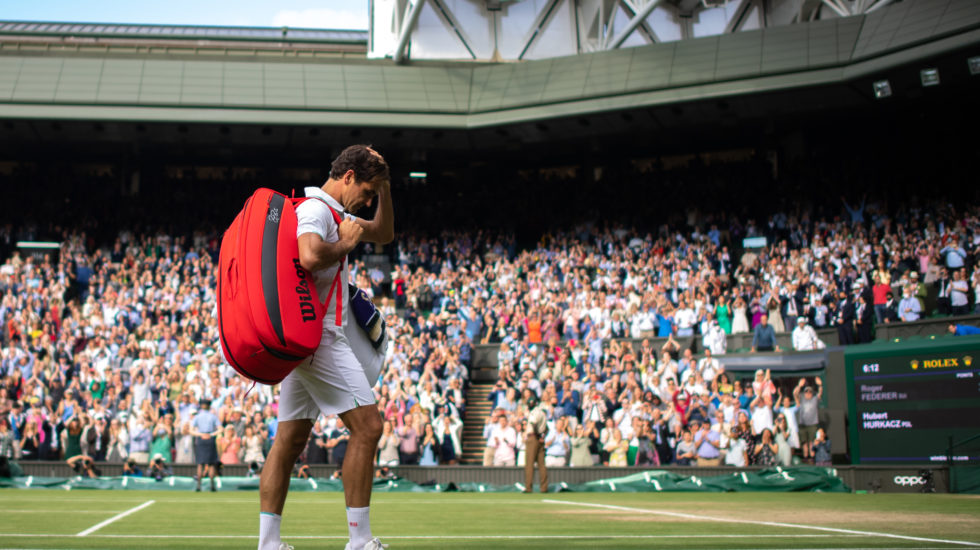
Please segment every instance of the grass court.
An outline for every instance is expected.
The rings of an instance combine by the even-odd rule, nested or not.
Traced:
[[[372,503],[372,531],[394,549],[716,549],[963,548],[980,547],[980,497],[963,495],[775,493],[575,493],[527,495],[511,493],[376,493]],[[254,492],[182,493],[155,491],[73,491],[0,489],[0,549],[253,549],[257,543],[258,494]],[[344,548],[347,538],[342,493],[294,493],[288,498],[283,525],[283,539],[298,550]]]

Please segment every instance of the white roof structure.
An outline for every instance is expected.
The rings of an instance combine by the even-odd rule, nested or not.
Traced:
[[[374,58],[392,58],[398,63],[416,60],[516,61],[548,58],[711,36],[819,20],[866,14],[902,0],[371,0],[368,56]]]

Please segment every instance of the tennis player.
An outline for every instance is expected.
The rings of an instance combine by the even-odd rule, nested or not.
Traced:
[[[330,300],[323,322],[323,336],[319,348],[310,359],[302,363],[282,381],[279,400],[277,436],[262,471],[260,483],[260,521],[259,550],[288,550],[293,548],[281,541],[280,526],[291,472],[297,458],[306,446],[313,423],[321,413],[325,415],[337,414],[351,433],[342,468],[347,517],[350,539],[345,550],[379,550],[388,547],[371,535],[369,509],[373,477],[373,461],[383,426],[371,388],[377,380],[369,380],[344,334],[343,326],[353,321],[347,307],[349,275],[346,257],[360,242],[388,243],[393,240],[393,216],[388,165],[381,155],[368,146],[356,145],[347,148],[333,161],[329,177],[322,187],[306,187],[307,200],[297,207],[300,263],[313,274],[321,301],[325,301],[339,269],[343,300],[338,304],[335,294]],[[373,220],[364,220],[349,214],[371,203],[376,197],[378,204]],[[340,225],[335,222],[331,209],[342,215]],[[341,326],[337,326],[337,307],[341,307]]]

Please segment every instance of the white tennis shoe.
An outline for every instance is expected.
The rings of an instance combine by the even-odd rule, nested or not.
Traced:
[[[281,542],[278,548],[278,550],[294,550],[294,547],[284,542]]]
[[[351,545],[349,541],[345,547],[345,550],[383,550],[389,548],[389,546],[385,544],[381,543],[382,542],[376,537],[366,543],[361,549],[354,549]]]

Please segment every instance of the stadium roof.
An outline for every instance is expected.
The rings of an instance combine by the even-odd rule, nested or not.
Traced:
[[[168,25],[0,21],[0,51],[82,53],[86,55],[149,55],[154,57],[179,55],[200,57],[263,57],[274,58],[291,57],[333,58],[344,57],[365,58],[368,44],[368,33],[364,31],[277,27],[235,27]]]
[[[208,49],[198,44],[157,46],[152,42],[116,46],[54,40],[27,44],[10,33],[52,33],[60,25],[0,32],[0,117],[23,119],[102,120],[400,127],[466,129],[785,90],[845,84],[855,80],[876,78],[900,66],[952,52],[966,52],[954,70],[970,79],[966,59],[980,42],[980,3],[975,0],[934,0],[899,3],[865,15],[587,54],[514,63],[418,62],[406,65],[363,57],[318,59],[315,51],[300,47],[280,48],[270,35],[276,29],[251,29],[267,38],[248,38],[251,49]],[[106,38],[110,27],[120,36],[154,26],[92,26],[91,32]],[[210,27],[165,27],[175,32],[204,33],[221,31]],[[333,48],[329,33],[350,31],[309,31]],[[954,74],[944,73],[944,84]]]
[[[38,22],[24,21],[0,21],[0,34],[11,35],[105,38],[128,38],[151,39],[162,38],[252,41],[338,43],[367,45],[368,32],[360,30],[339,30],[283,27],[276,28],[262,27],[241,27],[127,24]]]

